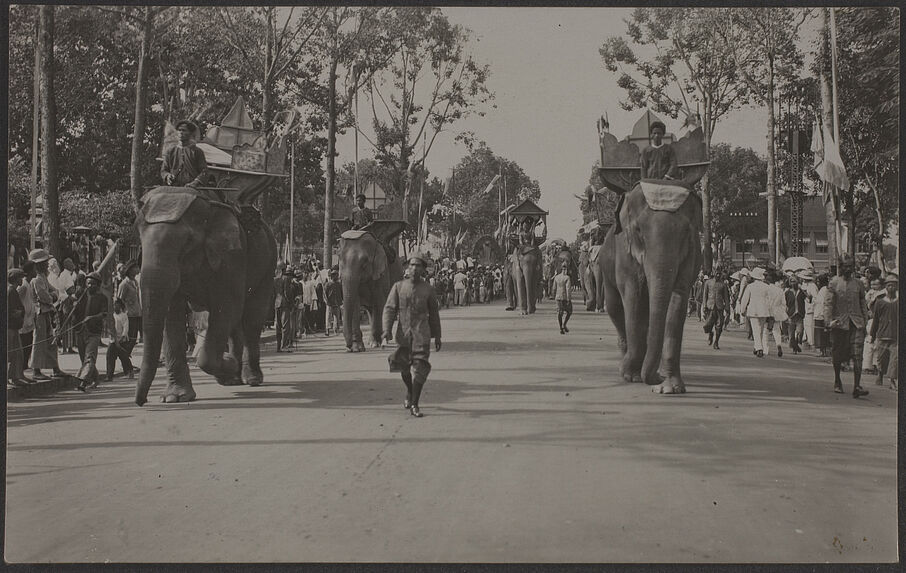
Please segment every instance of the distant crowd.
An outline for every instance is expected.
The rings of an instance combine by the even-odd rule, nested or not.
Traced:
[[[897,388],[897,364],[898,276],[894,273],[883,273],[878,267],[868,266],[856,271],[852,258],[847,258],[841,265],[839,277],[834,266],[829,273],[816,274],[812,268],[784,271],[774,268],[742,269],[732,274],[718,268],[713,277],[701,273],[693,285],[689,302],[689,315],[698,317],[711,346],[718,350],[721,333],[731,322],[746,330],[748,338],[753,342],[753,355],[762,359],[775,349],[778,357],[784,356],[784,343],[794,355],[810,349],[819,357],[829,358],[834,366],[834,392],[843,393],[841,372],[852,369],[854,378],[853,397],[869,394],[861,385],[861,374],[875,375],[876,385],[882,386],[886,377],[892,390]]]

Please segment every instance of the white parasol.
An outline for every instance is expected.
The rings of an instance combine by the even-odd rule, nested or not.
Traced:
[[[812,262],[805,257],[798,256],[787,258],[782,265],[782,271],[794,273],[807,269],[814,269]]]

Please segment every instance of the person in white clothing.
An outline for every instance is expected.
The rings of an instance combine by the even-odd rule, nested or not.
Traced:
[[[805,343],[812,347],[816,347],[814,333],[815,307],[815,302],[818,292],[818,288],[814,280],[814,274],[810,268],[798,274],[801,281],[801,287],[806,293],[805,314],[803,323]]]
[[[769,337],[773,335],[778,357],[783,357],[781,329],[780,325],[789,319],[787,312],[784,292],[782,287],[783,281],[783,274],[775,271],[766,271],[765,276],[767,306],[770,314],[765,323],[762,346],[765,354],[769,354]]]
[[[129,339],[129,321],[123,301],[116,298],[113,303],[114,313],[114,337],[107,349],[106,366],[107,364],[106,377],[107,381],[112,381],[117,359],[119,359],[124,372],[130,379],[134,378],[134,368],[131,362],[130,353],[136,341]]]
[[[771,315],[767,302],[767,286],[765,282],[765,270],[757,266],[750,274],[751,282],[747,284],[740,301],[740,313],[745,316],[751,325],[753,333],[753,354],[759,357],[764,357],[763,343],[765,322]]]

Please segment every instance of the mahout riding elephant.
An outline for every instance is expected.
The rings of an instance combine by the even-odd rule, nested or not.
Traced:
[[[163,348],[169,383],[162,398],[163,402],[186,402],[196,399],[186,360],[187,303],[196,311],[209,310],[208,326],[196,364],[223,385],[247,384],[254,387],[263,383],[259,347],[260,334],[272,303],[273,281],[278,249],[273,233],[252,206],[237,207],[206,198],[193,189],[182,187],[157,187],[144,196],[137,221],[142,251],[141,279],[144,349],[134,402],[140,406],[145,403]]]
[[[511,271],[516,285],[516,290],[519,306],[523,315],[534,313],[540,293],[542,268],[542,255],[539,247],[528,245],[518,245],[514,254]]]
[[[618,214],[621,231],[617,233],[617,225],[610,229],[605,239],[599,258],[603,268],[604,297],[607,311],[617,330],[620,350],[622,354],[621,375],[625,381],[642,382],[655,386],[652,391],[667,394],[686,392],[680,369],[680,352],[690,288],[702,264],[700,237],[702,225],[702,207],[700,198],[687,187],[675,181],[643,180],[627,194],[622,208]],[[663,354],[663,379],[658,372]]]
[[[343,305],[343,321],[346,346],[348,352],[361,352],[365,350],[360,324],[360,310],[363,306],[369,311],[371,319],[372,348],[380,347],[382,339],[381,314],[391,286],[403,277],[403,267],[399,257],[389,258],[383,242],[371,232],[346,231],[340,241],[339,267],[344,298]]]

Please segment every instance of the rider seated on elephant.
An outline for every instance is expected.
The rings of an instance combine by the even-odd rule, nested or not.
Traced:
[[[677,158],[671,144],[662,142],[667,128],[661,121],[656,121],[651,124],[649,131],[652,143],[641,152],[641,179],[665,179],[669,180],[677,178],[679,174]],[[619,217],[625,198],[625,193],[621,193],[615,212],[615,234],[621,232],[622,228]]]
[[[195,145],[195,137],[199,130],[192,122],[185,120],[178,122],[176,127],[179,138],[179,144],[170,148],[164,153],[161,169],[161,177],[164,184],[169,186],[186,187],[194,188],[203,185],[207,177],[207,164],[204,152]]]
[[[676,155],[671,144],[662,142],[667,128],[661,121],[654,121],[650,127],[650,133],[652,144],[644,149],[641,154],[641,178],[646,179],[675,179],[678,175],[678,167]]]
[[[520,230],[518,236],[520,246],[521,245],[535,246],[535,239],[534,228],[536,224],[535,220],[532,217],[528,216],[522,221]]]
[[[354,207],[350,216],[350,220],[352,224],[351,229],[356,230],[360,230],[365,228],[373,222],[375,217],[373,213],[369,208],[365,206],[366,201],[366,197],[363,193],[356,196],[356,206]]]

